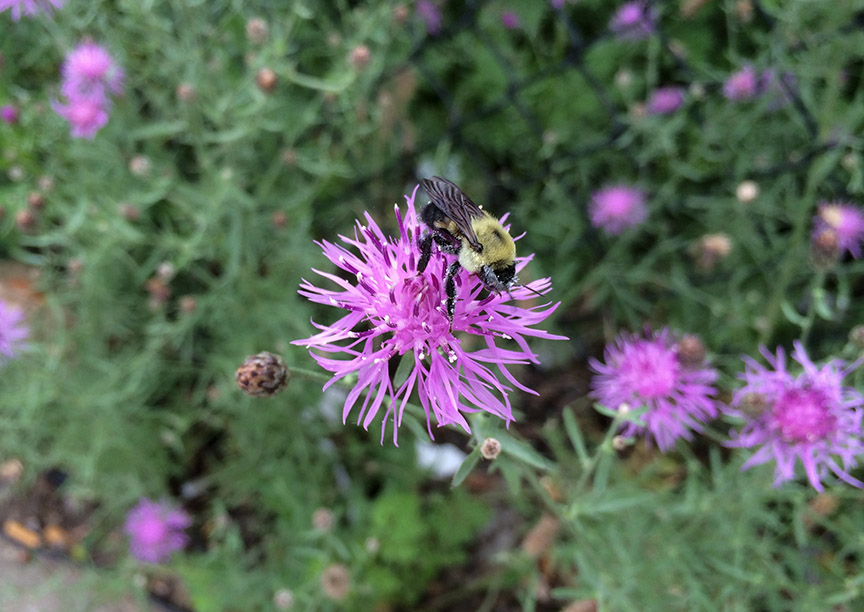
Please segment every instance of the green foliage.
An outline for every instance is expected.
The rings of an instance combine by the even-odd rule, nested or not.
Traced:
[[[545,1],[442,3],[443,29],[431,35],[413,6],[395,2],[71,1],[52,18],[0,19],[0,104],[16,104],[21,120],[0,130],[0,289],[27,308],[32,332],[29,350],[4,366],[0,390],[0,460],[20,459],[28,485],[47,467],[69,473],[63,496],[96,504],[85,557],[116,549],[124,514],[141,496],[173,498],[194,515],[193,544],[162,570],[120,562],[111,576],[126,583],[136,571],[177,573],[197,612],[273,609],[273,593],[290,588],[298,610],[422,610],[433,588],[451,589],[452,610],[561,610],[573,600],[596,599],[601,611],[861,609],[860,492],[839,486],[823,497],[794,481],[774,490],[768,465],[740,472],[745,454],[722,447],[728,425],[713,424],[705,437],[663,456],[636,443],[616,451],[617,412],[589,410],[586,359],[620,330],[667,326],[701,336],[720,370],[724,401],[736,387],[741,355],[802,338],[816,359],[861,357],[846,334],[863,320],[859,259],[816,270],[808,254],[812,219],[821,200],[860,200],[864,189],[862,18],[852,3],[782,2],[720,2],[655,2],[661,30],[646,41],[619,40],[607,30],[616,5],[600,0],[578,0],[557,12]],[[341,417],[345,385],[321,392],[327,378],[303,349],[290,344],[338,315],[296,295],[300,280],[329,267],[314,241],[349,236],[365,210],[392,231],[391,207],[428,175],[445,174],[497,213],[509,212],[520,254],[535,253],[525,279],[551,275],[560,308],[551,326],[574,340],[558,347],[531,343],[544,364],[517,373],[544,393],[534,403],[514,392],[517,422],[508,429],[473,414],[471,439],[445,432],[467,455],[452,478],[435,479],[415,462],[414,443],[426,435],[424,418],[410,407],[397,446]],[[109,49],[126,73],[125,94],[112,102],[110,121],[93,140],[74,139],[50,104],[57,99],[63,55],[87,36]],[[592,191],[611,184],[636,184],[650,196],[646,223],[617,237],[592,228],[588,210]],[[235,387],[233,374],[246,356],[266,349],[283,355],[294,375],[287,390],[272,399],[247,398]],[[721,94],[725,77],[747,64],[794,76],[793,98],[732,102]],[[561,529],[538,561],[516,545],[544,512],[554,516]],[[643,112],[651,90],[677,84],[687,90],[684,107],[668,117]],[[347,567],[352,581],[345,600],[332,601],[322,592],[321,575],[335,563]],[[732,250],[709,261],[699,258],[703,236],[725,233]],[[20,295],[3,267],[12,260],[40,274]],[[45,197],[32,229],[16,221],[34,191]],[[262,18],[270,31],[261,43],[246,36],[249,19]],[[498,438],[503,452],[492,463],[480,457],[484,438]],[[745,179],[757,182],[759,196],[745,202],[735,192]],[[482,556],[478,544],[493,531],[506,543]],[[277,76],[270,91],[256,83],[264,67]],[[504,10],[518,13],[520,29],[502,28]],[[320,508],[333,514],[328,529],[312,524]],[[351,58],[360,44],[368,49],[368,64]]]

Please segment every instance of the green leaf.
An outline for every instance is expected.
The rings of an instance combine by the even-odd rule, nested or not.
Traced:
[[[480,458],[480,450],[479,446],[473,449],[466,457],[455,473],[451,481],[451,487],[458,487],[477,464]]]

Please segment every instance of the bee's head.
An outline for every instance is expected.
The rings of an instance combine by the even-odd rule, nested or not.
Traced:
[[[479,276],[489,290],[499,293],[505,292],[509,292],[510,288],[517,282],[515,264],[516,263],[512,263],[498,268],[493,268],[485,264],[479,272]]]

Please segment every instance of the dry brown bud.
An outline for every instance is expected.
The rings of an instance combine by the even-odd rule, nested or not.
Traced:
[[[760,189],[757,183],[751,180],[744,180],[736,187],[736,198],[742,203],[751,203],[758,197]]]
[[[256,80],[258,86],[261,91],[265,93],[271,93],[276,87],[278,80],[277,74],[271,68],[265,67],[260,69],[257,75]]]
[[[129,203],[121,203],[118,207],[120,214],[128,221],[132,222],[137,221],[140,217],[140,211],[136,205]]]
[[[279,610],[287,610],[293,607],[294,603],[294,596],[292,591],[288,589],[280,589],[274,593],[273,600],[274,606]]]
[[[764,395],[755,392],[751,392],[744,395],[738,405],[738,409],[747,416],[754,419],[763,415],[769,407],[768,401]]]
[[[290,379],[290,371],[282,358],[278,355],[265,351],[247,358],[243,365],[236,372],[236,382],[243,392],[253,397],[270,397],[274,396],[286,388]]]
[[[18,229],[23,232],[29,232],[35,229],[37,222],[37,217],[33,210],[27,209],[21,209],[15,213],[15,223]]]
[[[187,82],[181,82],[176,89],[176,95],[179,100],[185,103],[192,103],[197,97],[197,90],[193,85]]]
[[[269,34],[269,28],[268,24],[264,19],[258,18],[253,18],[248,20],[246,26],[246,35],[249,42],[260,45],[267,41]]]
[[[335,601],[342,601],[347,595],[350,588],[350,574],[348,568],[341,564],[333,564],[324,569],[321,576],[321,588],[326,597]]]
[[[312,522],[315,529],[327,532],[331,530],[334,524],[334,517],[331,511],[326,508],[318,508],[313,512]]]
[[[525,536],[521,544],[522,550],[530,557],[536,559],[545,555],[551,548],[560,528],[560,523],[556,517],[550,514],[544,514],[538,522]]]
[[[275,211],[271,217],[271,222],[275,228],[280,229],[286,227],[287,223],[287,214],[283,211]]]
[[[403,25],[406,21],[409,16],[410,16],[410,12],[407,6],[401,4],[394,7],[392,12],[392,16],[394,21],[397,25]]]
[[[197,300],[195,296],[189,295],[184,295],[180,300],[179,305],[182,312],[189,314],[195,311],[197,307]]]
[[[834,229],[828,228],[822,230],[812,238],[810,248],[810,257],[812,265],[818,269],[827,269],[832,267],[839,260],[841,253],[838,234]]]
[[[27,203],[28,207],[37,212],[43,209],[45,205],[45,200],[43,196],[38,192],[30,192],[27,197]]]
[[[145,177],[149,176],[152,170],[152,162],[146,155],[136,155],[129,161],[129,170],[134,176],[141,177]]]
[[[486,438],[483,442],[480,448],[480,452],[483,457],[488,460],[493,460],[497,458],[501,451],[501,444],[496,438]]]
[[[165,281],[157,277],[152,277],[145,282],[145,287],[155,304],[160,304],[167,302],[171,295],[171,289]]]
[[[352,66],[357,70],[365,69],[369,64],[371,60],[371,52],[368,46],[364,45],[358,45],[352,49],[349,56],[349,60]]]
[[[694,335],[686,335],[678,342],[678,354],[680,362],[686,367],[695,367],[699,366],[704,362],[706,354],[706,349],[703,343],[699,337]]]

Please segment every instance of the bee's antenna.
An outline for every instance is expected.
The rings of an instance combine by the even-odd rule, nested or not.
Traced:
[[[538,296],[544,295],[526,285],[518,285],[515,287],[525,289],[533,293]],[[512,294],[511,297],[512,299]]]

